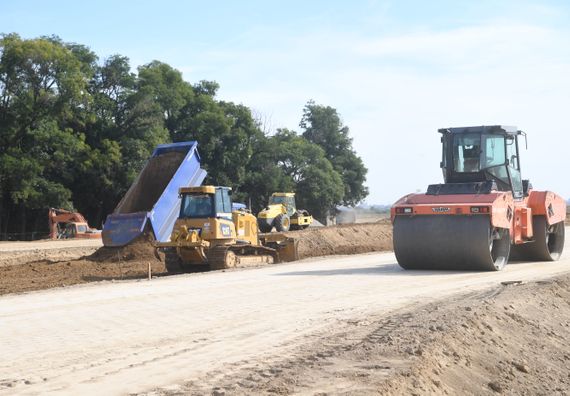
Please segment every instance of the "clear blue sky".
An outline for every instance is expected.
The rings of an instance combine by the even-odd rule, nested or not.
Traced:
[[[427,184],[441,181],[438,127],[491,124],[515,125],[529,133],[529,150],[522,154],[523,177],[530,178],[536,188],[548,188],[570,198],[568,148],[570,144],[570,126],[567,115],[570,103],[570,4],[566,1],[273,1],[220,1],[216,2],[180,1],[20,1],[0,0],[0,33],[15,32],[26,38],[56,34],[64,40],[89,45],[102,59],[116,53],[128,56],[133,67],[158,59],[182,71],[187,81],[214,80],[221,84],[219,98],[245,104],[262,117],[270,128],[286,127],[297,130],[304,104],[310,99],[337,108],[354,139],[354,145],[369,169],[370,203],[391,203],[405,193],[426,189]]]

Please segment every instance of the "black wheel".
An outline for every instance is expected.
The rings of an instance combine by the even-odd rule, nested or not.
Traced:
[[[273,227],[271,224],[268,224],[268,220],[266,219],[258,219],[258,227],[261,233],[270,233]]]
[[[277,231],[280,232],[284,232],[289,231],[290,227],[290,217],[285,214],[281,214],[277,216],[276,216],[274,221],[274,225]]]
[[[490,230],[489,241],[489,247],[491,255],[492,263],[488,269],[498,271],[502,270],[508,262],[510,253],[511,245],[510,235],[509,230],[505,229],[495,228]]]
[[[393,240],[394,252],[400,266],[405,269],[418,270],[460,270],[497,271],[502,269],[508,261],[510,250],[510,241],[509,230],[492,228],[488,216],[429,215],[425,216],[397,216],[394,222],[393,233]]]
[[[512,258],[527,261],[555,261],[559,259],[564,248],[565,232],[564,222],[560,222],[549,226],[544,216],[533,216],[533,232],[534,234],[533,241],[514,247],[516,253]]]
[[[179,256],[174,248],[170,248],[165,251],[165,266],[169,274],[170,273],[181,273],[182,271],[182,264]]]

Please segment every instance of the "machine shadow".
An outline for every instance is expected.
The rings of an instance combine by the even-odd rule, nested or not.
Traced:
[[[373,267],[347,268],[315,270],[299,271],[294,271],[272,274],[272,276],[324,276],[347,275],[371,275],[394,276],[439,276],[443,274],[454,275],[463,275],[467,272],[481,272],[479,271],[462,271],[440,270],[407,270],[403,269],[396,263],[392,263],[390,264],[384,264]]]

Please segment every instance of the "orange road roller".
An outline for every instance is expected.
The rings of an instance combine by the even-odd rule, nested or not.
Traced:
[[[513,126],[478,126],[440,129],[443,155],[441,165],[445,183],[429,185],[426,193],[405,195],[391,207],[394,251],[399,265],[405,269],[464,270],[500,271],[510,259],[525,261],[551,261],[558,260],[564,248],[566,205],[564,199],[551,191],[535,191],[528,180],[522,180],[519,152],[519,143],[526,134]]]

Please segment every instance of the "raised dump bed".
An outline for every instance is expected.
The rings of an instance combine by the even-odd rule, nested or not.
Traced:
[[[152,229],[155,239],[162,242],[168,241],[174,223],[178,215],[180,204],[178,193],[179,187],[194,186],[200,186],[206,175],[206,171],[200,168],[200,159],[197,149],[197,141],[159,145],[155,149],[151,157],[118,205],[112,214],[108,216],[103,226],[102,237],[105,246],[123,246],[129,243],[148,230]]]

